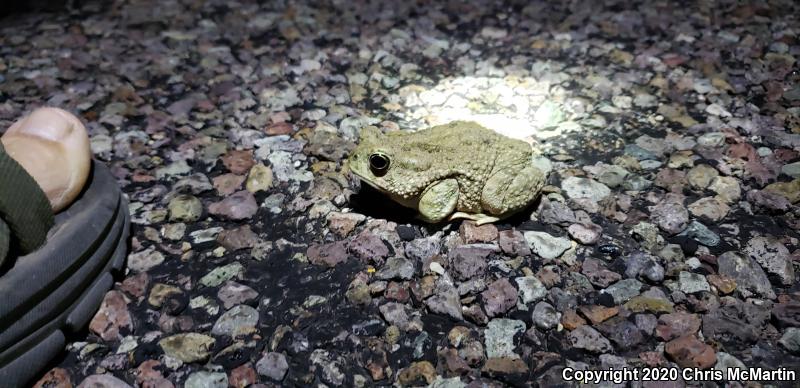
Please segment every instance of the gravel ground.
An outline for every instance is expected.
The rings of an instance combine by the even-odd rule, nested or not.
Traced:
[[[798,284],[800,212],[800,6],[794,1],[598,1],[489,3],[491,2],[274,2],[124,1],[78,4],[70,12],[17,14],[4,19],[0,28],[0,128],[43,103],[78,113],[88,125],[96,158],[109,164],[130,201],[134,237],[127,265],[86,332],[74,339],[36,387],[416,386],[467,387],[577,385],[562,380],[562,369],[676,367],[710,370],[743,367],[800,369],[800,288]],[[466,117],[533,144],[541,155],[535,163],[551,172],[542,199],[516,217],[479,228],[469,221],[427,226],[374,190],[352,188],[343,162],[364,126],[374,125],[385,131],[418,129]],[[694,386],[703,384],[681,378],[672,382],[636,382],[633,386]]]

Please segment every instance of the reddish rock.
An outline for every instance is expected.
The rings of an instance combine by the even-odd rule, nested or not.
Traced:
[[[479,226],[476,225],[474,221],[465,221],[460,225],[459,231],[462,237],[467,244],[474,243],[483,243],[492,242],[498,239],[498,228],[492,224],[486,224]]]
[[[349,251],[358,258],[364,261],[381,263],[390,253],[389,249],[380,237],[373,233],[365,230],[357,235],[349,245]]]
[[[106,341],[115,341],[120,340],[123,336],[122,332],[132,332],[133,326],[130,314],[128,310],[124,295],[118,291],[112,290],[106,294],[97,313],[93,318],[89,326],[89,329]]]
[[[529,369],[523,360],[516,358],[501,357],[501,358],[488,358],[481,371],[491,377],[527,374]]]
[[[132,388],[131,386],[122,380],[110,374],[97,374],[86,377],[77,388],[96,388],[100,387],[105,388]]]
[[[700,341],[693,335],[687,335],[673,340],[666,343],[665,347],[665,351],[681,368],[699,368],[704,369],[712,367],[716,362],[716,355],[714,349],[710,346]]]
[[[142,298],[146,292],[149,282],[149,275],[145,272],[140,272],[137,274],[124,279],[120,286],[120,289],[128,294],[133,297],[138,298]]]
[[[385,297],[389,300],[393,300],[399,302],[404,303],[408,301],[410,296],[408,288],[401,283],[390,281],[384,293]]]
[[[173,388],[174,386],[171,382],[164,377],[160,370],[164,368],[158,360],[147,360],[142,362],[136,370],[136,380],[141,388]]]
[[[591,306],[581,306],[579,309],[580,312],[594,324],[598,324],[603,322],[619,313],[619,307],[608,307],[597,305]]]
[[[695,314],[691,314],[683,312],[674,312],[676,313],[665,314],[661,315],[658,320],[658,324],[655,330],[655,335],[665,341],[667,341],[682,336],[691,335],[695,333],[700,329],[701,319]]]
[[[312,244],[307,250],[306,254],[312,264],[332,267],[347,260],[348,256],[346,244],[342,241],[335,242],[324,244]]]
[[[484,292],[480,293],[484,301],[484,308],[488,316],[491,317],[499,316],[509,310],[516,305],[518,292],[505,277],[491,283]]]
[[[225,198],[221,201],[209,205],[208,209],[211,214],[223,218],[233,220],[243,220],[251,218],[258,211],[258,205],[253,194],[245,190],[241,190]]]
[[[516,230],[506,230],[498,232],[498,242],[499,246],[504,253],[514,256],[526,256],[531,255],[530,247],[522,233]]]
[[[230,251],[234,251],[247,248],[252,248],[258,241],[258,235],[252,231],[251,226],[246,224],[235,229],[227,230],[223,230],[217,237],[217,242],[228,250]]]
[[[586,322],[583,318],[579,316],[575,310],[566,310],[562,315],[561,319],[561,323],[566,330],[573,330],[577,328],[586,324]]]
[[[246,178],[246,177],[242,175],[238,175],[231,173],[220,175],[212,178],[212,182],[215,189],[220,196],[227,196],[232,194],[240,189]]]
[[[252,385],[258,382],[258,377],[256,371],[248,362],[232,370],[230,374],[229,381],[229,387],[240,388],[244,388]]]
[[[226,168],[233,173],[239,175],[246,174],[255,163],[253,156],[252,151],[248,150],[232,150],[222,157],[222,161]]]
[[[713,274],[706,277],[707,281],[718,290],[720,294],[725,295],[729,294],[736,289],[736,284],[735,280],[727,276],[721,275]]]
[[[54,368],[49,371],[40,379],[34,384],[33,388],[72,388],[73,386],[70,375],[68,371],[62,368]]]
[[[294,133],[294,128],[292,124],[285,122],[278,122],[268,126],[265,131],[268,135],[272,136],[279,135],[286,135]]]

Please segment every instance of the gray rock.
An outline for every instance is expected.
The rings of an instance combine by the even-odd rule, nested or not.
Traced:
[[[460,245],[448,253],[448,258],[450,262],[450,267],[453,272],[454,277],[459,280],[467,280],[475,276],[479,276],[484,274],[488,265],[488,256],[495,251],[482,244]]]
[[[687,294],[704,291],[710,291],[710,286],[706,279],[703,275],[684,271],[679,272],[678,284],[678,288],[683,292]]]
[[[562,255],[567,249],[571,248],[572,244],[568,239],[556,237],[544,232],[530,231],[524,232],[524,236],[532,251],[543,258],[548,259],[554,259]]]
[[[257,326],[259,319],[259,313],[255,308],[245,305],[238,305],[225,312],[218,318],[213,327],[211,332],[215,335],[222,335],[234,337],[238,334],[245,333]]]
[[[594,202],[598,202],[607,197],[612,193],[608,186],[591,179],[577,177],[569,177],[562,181],[561,187],[566,192],[567,196],[573,199],[586,198]]]
[[[591,257],[587,257],[582,264],[581,273],[586,276],[591,283],[599,287],[607,287],[613,283],[621,279],[621,275],[615,272],[608,270],[602,261]]]
[[[632,156],[640,161],[647,160],[654,160],[659,159],[657,155],[637,145],[633,144],[627,144],[624,150],[624,154]]]
[[[502,357],[519,358],[520,356],[514,352],[514,336],[525,331],[526,327],[524,321],[501,318],[497,318],[489,321],[485,333],[485,347],[488,358]]]
[[[610,341],[589,325],[583,325],[570,332],[567,337],[574,348],[581,349],[595,353],[603,353],[612,351],[613,348]]]
[[[224,373],[219,373],[203,371],[198,371],[189,375],[184,384],[184,388],[228,388],[228,376]]]
[[[538,218],[545,224],[556,224],[566,226],[576,222],[577,220],[573,211],[565,203],[558,201],[550,200],[543,196],[537,209]]]
[[[763,237],[759,236],[753,238],[748,241],[747,245],[743,250],[749,257],[759,263],[768,274],[777,278],[779,283],[784,286],[791,286],[795,280],[795,275],[793,266],[790,257],[790,252],[781,242],[774,238],[770,237]]]
[[[129,384],[110,374],[96,374],[86,377],[78,386],[78,388],[132,388]],[[69,383],[64,386],[71,386]]]
[[[800,354],[800,328],[788,328],[781,337],[778,342],[785,348],[790,352],[796,354]]]
[[[229,280],[225,282],[219,290],[217,296],[222,302],[225,309],[229,309],[236,305],[242,304],[253,300],[258,297],[258,292],[248,286]]]
[[[793,163],[787,164],[781,167],[781,173],[785,175],[789,176],[793,178],[800,178],[800,162],[797,162]]]
[[[550,329],[557,326],[560,322],[561,314],[555,310],[553,306],[545,302],[538,302],[534,308],[532,315],[532,321],[539,329]]]
[[[627,258],[625,263],[626,267],[626,271],[625,273],[627,277],[635,278],[641,276],[641,277],[653,282],[661,282],[664,278],[664,269],[653,256],[643,252],[634,252]]]
[[[714,367],[714,369],[721,372],[724,379],[729,380],[728,371],[730,369],[737,369],[744,370],[747,368],[744,363],[734,356],[725,352],[718,352],[716,355],[717,361]]]
[[[399,257],[392,257],[387,259],[383,267],[375,275],[376,279],[388,280],[395,279],[410,280],[416,271],[414,262],[408,259]]]
[[[637,240],[644,249],[651,251],[662,248],[665,243],[664,238],[660,235],[657,227],[651,223],[645,222],[640,222],[634,226],[631,231],[631,235]]]
[[[327,383],[335,386],[339,386],[343,384],[346,376],[342,371],[342,361],[338,356],[334,355],[323,349],[316,349],[311,354],[309,358],[311,363],[321,368],[322,380]]]
[[[275,381],[282,381],[288,370],[289,366],[285,356],[281,353],[275,352],[267,352],[256,364],[256,370],[259,375],[267,377]]]
[[[165,259],[162,253],[154,249],[154,247],[150,247],[140,252],[129,254],[127,260],[127,265],[130,270],[137,272],[144,272],[162,263]]]
[[[404,251],[407,258],[418,262],[422,262],[426,259],[441,252],[441,239],[437,237],[431,237],[415,239],[404,244]]]
[[[640,291],[644,284],[635,279],[623,279],[616,283],[605,289],[601,290],[601,294],[609,294],[613,299],[614,303],[618,305],[623,303],[640,294]]]
[[[403,304],[394,302],[391,302],[381,305],[379,309],[384,318],[389,324],[394,325],[403,330],[421,330],[423,326],[418,313],[414,313],[409,307]]]
[[[652,181],[647,179],[642,176],[638,175],[634,175],[629,177],[622,183],[622,187],[626,190],[633,191],[640,191],[645,190],[651,187],[653,183]]]
[[[457,320],[463,320],[462,307],[459,294],[454,286],[443,281],[439,280],[433,295],[424,301],[429,310],[435,313],[449,316]]]
[[[701,223],[693,220],[686,229],[677,236],[686,236],[691,238],[703,245],[711,247],[716,246],[720,243],[720,237]]]
[[[662,230],[672,235],[676,234],[685,229],[689,221],[689,214],[686,208],[680,203],[678,199],[669,197],[655,206],[650,207],[651,215],[651,220]]]
[[[547,290],[540,280],[534,276],[526,276],[524,277],[519,277],[515,278],[519,291],[519,297],[523,304],[526,304],[538,301],[544,298],[547,294]]]
[[[584,223],[579,223],[573,224],[568,227],[568,232],[571,237],[580,243],[586,245],[591,245],[596,243],[600,237],[602,232],[602,227],[596,224],[589,222]]]
[[[750,297],[755,294],[772,299],[776,297],[774,292],[765,273],[755,260],[745,257],[737,252],[730,251],[724,253],[718,257],[718,272],[723,275],[729,276],[735,280],[737,285],[737,290],[745,297]]]

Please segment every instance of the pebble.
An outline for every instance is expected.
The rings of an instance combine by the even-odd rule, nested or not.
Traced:
[[[86,377],[76,388],[95,388],[99,387],[106,388],[132,388],[131,386],[122,380],[110,374],[96,374]]]
[[[205,361],[209,356],[212,348],[215,342],[214,338],[200,333],[182,333],[161,339],[158,343],[163,350],[165,354],[186,363]]]
[[[567,239],[553,236],[545,232],[527,231],[523,235],[533,252],[545,259],[555,259],[562,255],[567,250],[572,247],[572,243]]]
[[[618,305],[626,302],[632,298],[640,294],[640,291],[644,284],[635,279],[623,279],[605,289],[601,290],[601,294],[608,294],[612,299],[614,304]]]
[[[717,170],[710,166],[705,164],[701,164],[692,168],[687,172],[686,177],[689,184],[693,187],[701,190],[707,188],[716,177],[720,176]]]
[[[568,196],[573,199],[586,198],[594,202],[598,202],[607,197],[612,193],[608,186],[591,179],[575,177],[568,177],[562,182],[561,186]]]
[[[241,277],[244,272],[244,266],[237,262],[233,262],[224,266],[218,267],[214,269],[200,279],[199,283],[204,286],[209,287],[217,287],[226,281],[236,277]]]
[[[582,325],[569,333],[567,337],[572,347],[594,353],[605,353],[611,351],[613,348],[609,340],[602,335],[596,330],[590,326],[586,325]]]
[[[431,312],[448,316],[458,321],[463,320],[462,307],[458,291],[453,286],[442,281],[439,281],[432,296],[425,300],[425,304]]]
[[[651,220],[661,229],[671,235],[679,233],[685,229],[689,221],[689,214],[687,210],[682,204],[679,197],[671,197],[668,195],[666,199],[655,206],[650,208],[651,214]]]
[[[695,368],[706,369],[715,365],[716,361],[716,355],[714,349],[710,346],[700,341],[693,335],[686,335],[667,342],[665,346],[665,351],[675,362],[679,366],[683,368]]]
[[[678,287],[683,293],[689,294],[704,291],[710,291],[710,287],[709,284],[704,276],[699,274],[681,271],[679,275],[678,282]]]
[[[153,247],[151,247],[139,252],[130,254],[129,253],[127,260],[127,268],[133,271],[140,272],[144,272],[163,263],[165,259],[164,255]]]
[[[514,338],[516,335],[525,331],[526,327],[525,323],[522,321],[504,318],[497,318],[489,321],[485,331],[485,345],[486,353],[488,358],[497,358],[501,357],[514,358],[519,358],[519,356],[515,351],[515,343]]]
[[[555,327],[559,324],[561,317],[561,313],[557,312],[553,306],[545,302],[538,302],[533,309],[532,318],[533,322],[539,329],[550,329]]]
[[[519,297],[522,303],[527,304],[539,301],[545,297],[547,293],[547,290],[540,280],[534,276],[526,276],[524,277],[519,277],[515,278],[519,291]]]
[[[411,280],[416,271],[415,265],[412,261],[405,258],[395,257],[387,259],[383,267],[375,275],[376,279],[389,280],[393,279],[398,280]]]
[[[121,339],[125,333],[132,332],[134,328],[133,321],[126,302],[125,297],[121,292],[112,290],[106,293],[97,312],[94,316],[89,324],[89,329],[106,341],[116,341]]]
[[[203,205],[199,199],[191,195],[180,195],[170,200],[168,207],[170,221],[177,222],[192,222],[199,219],[203,211]]]
[[[249,219],[258,211],[258,206],[252,193],[242,190],[224,198],[222,201],[213,203],[208,206],[209,212],[216,216],[231,220],[242,220]]]
[[[453,275],[458,280],[466,280],[483,274],[488,266],[488,256],[494,252],[493,249],[482,245],[473,244],[469,245],[462,245],[455,248],[448,253],[448,258]]]
[[[211,331],[212,334],[220,336],[224,335],[232,337],[249,332],[257,326],[259,319],[259,313],[255,308],[245,305],[237,305],[224,313],[217,319]]]
[[[714,223],[721,221],[730,211],[730,207],[724,202],[715,197],[704,197],[692,203],[687,207],[692,216],[706,219]]]
[[[490,283],[485,291],[481,295],[484,301],[484,309],[488,317],[493,317],[498,316],[506,312],[515,306],[516,306],[518,292],[506,278],[501,278]]]
[[[217,296],[222,303],[225,309],[230,309],[236,305],[248,303],[255,300],[259,294],[251,287],[229,280],[224,282],[217,293]]]
[[[743,252],[758,263],[766,272],[769,275],[776,276],[782,286],[791,286],[795,280],[795,274],[789,251],[781,242],[774,238],[759,236],[753,238],[748,241],[746,247],[743,248]]]
[[[750,297],[754,295],[758,295],[772,299],[775,298],[775,294],[771,287],[766,275],[756,261],[737,252],[730,251],[724,253],[717,258],[718,268],[719,274],[726,276],[734,280],[737,286],[737,290],[745,297]]]
[[[269,167],[260,163],[255,164],[249,171],[245,185],[246,190],[252,193],[256,193],[265,191],[269,191],[273,184],[273,172]]]
[[[800,328],[788,328],[781,337],[778,342],[786,349],[790,352],[794,354],[800,354]]]
[[[198,371],[189,375],[184,383],[184,388],[228,388],[228,378],[226,374],[222,373],[202,371]]]
[[[573,224],[568,227],[568,232],[571,237],[580,243],[586,245],[593,245],[598,241],[602,233],[602,229],[600,226],[593,223],[585,223],[583,224]]]
[[[266,377],[274,381],[278,381],[279,382],[283,380],[289,368],[288,362],[284,354],[275,352],[267,352],[256,364],[256,369],[259,375]]]

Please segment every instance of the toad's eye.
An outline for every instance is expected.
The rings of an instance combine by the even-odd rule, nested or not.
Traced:
[[[388,156],[382,153],[374,153],[369,156],[369,161],[370,167],[373,173],[377,176],[381,176],[385,174],[388,170],[390,165],[390,160]]]

